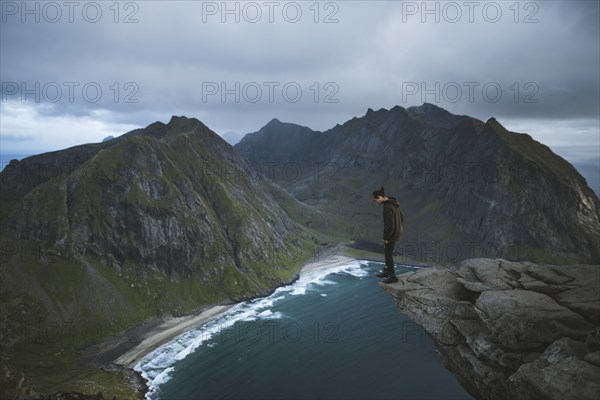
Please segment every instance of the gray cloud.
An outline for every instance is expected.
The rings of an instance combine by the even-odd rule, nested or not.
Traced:
[[[484,120],[491,116],[512,121],[522,118],[538,120],[538,126],[551,127],[555,120],[597,120],[600,107],[598,1],[520,2],[518,16],[512,2],[478,2],[470,21],[469,9],[460,2],[426,2],[426,8],[439,10],[438,15],[423,13],[422,2],[349,1],[319,2],[318,24],[315,20],[314,2],[279,2],[270,23],[267,2],[228,2],[226,7],[238,7],[240,22],[236,23],[234,14],[210,15],[202,12],[221,7],[222,2],[193,2],[140,1],[119,3],[119,16],[114,14],[113,2],[98,2],[103,14],[97,23],[87,22],[80,12],[88,2],[81,2],[71,23],[64,7],[61,21],[50,23],[42,16],[37,24],[29,14],[25,23],[3,4],[23,2],[3,2],[0,61],[4,115],[17,104],[37,109],[38,125],[32,135],[48,134],[44,125],[51,117],[100,118],[105,126],[130,125],[144,126],[156,120],[168,120],[171,114],[196,116],[217,132],[247,132],[256,130],[274,117],[324,130],[373,108],[416,105],[428,100],[458,114],[467,114]],[[41,96],[39,103],[30,93],[23,102],[13,83],[35,89],[38,82]],[[25,127],[2,124],[2,136],[24,131]],[[303,13],[298,22],[291,23],[297,3]],[[249,22],[260,8],[263,18],[257,23]],[[492,22],[497,7],[503,13],[497,22]],[[55,91],[57,84],[63,91],[57,102]],[[463,16],[452,24],[457,8]],[[124,23],[125,18],[137,19],[138,23]],[[339,22],[322,23],[327,16]],[[299,100],[295,94],[298,88],[303,92]]]

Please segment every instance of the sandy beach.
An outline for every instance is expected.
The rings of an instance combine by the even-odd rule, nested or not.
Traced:
[[[145,356],[158,347],[190,329],[196,329],[216,318],[228,309],[234,305],[217,305],[209,308],[196,315],[185,316],[181,317],[170,317],[150,327],[143,333],[139,339],[139,343],[114,359],[114,363],[130,368]],[[322,260],[309,263],[303,266],[299,273],[300,277],[320,269],[326,268],[330,268],[346,264],[356,259],[347,256],[335,255]]]
[[[145,333],[143,339],[139,344],[116,359],[114,363],[131,368],[143,357],[161,345],[169,341],[189,329],[197,328],[205,324],[215,318],[220,314],[232,306],[230,305],[217,305],[206,310],[197,315],[192,316],[174,317],[168,318],[163,322]]]
[[[355,260],[356,259],[349,257],[340,255],[336,255],[327,258],[321,261],[312,262],[303,266],[299,274],[301,277],[306,274],[314,271],[319,269],[335,267],[340,266],[346,264]]]

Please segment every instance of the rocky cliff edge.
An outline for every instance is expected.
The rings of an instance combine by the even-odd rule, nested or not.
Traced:
[[[453,372],[468,392],[478,399],[600,399],[600,265],[578,265],[566,266],[540,265],[527,262],[511,262],[500,259],[471,259],[463,262],[458,269],[428,268],[401,275],[395,284],[381,284],[395,299],[400,310],[423,328],[432,338],[446,367]]]

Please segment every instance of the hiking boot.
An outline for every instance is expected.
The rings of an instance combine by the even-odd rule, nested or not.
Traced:
[[[376,275],[379,278],[385,278],[393,274],[394,273],[388,270],[384,270],[382,271]]]
[[[398,282],[398,278],[393,274],[388,276],[381,282],[388,284],[394,283]]]

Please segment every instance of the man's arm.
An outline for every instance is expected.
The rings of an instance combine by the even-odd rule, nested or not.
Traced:
[[[384,207],[384,229],[383,240],[386,242],[392,240],[394,232],[395,225],[394,210],[390,207]]]

